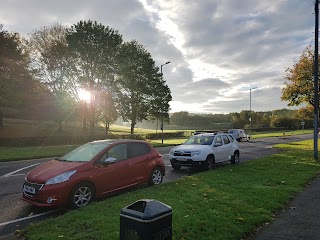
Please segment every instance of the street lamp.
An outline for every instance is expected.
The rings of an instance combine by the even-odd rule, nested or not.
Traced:
[[[251,104],[251,90],[253,90],[257,88],[258,87],[254,87],[249,89],[250,91],[250,111],[249,112],[250,116],[249,120],[250,124],[250,135],[251,133],[251,125],[252,119]]]
[[[163,64],[161,64],[160,71],[161,75],[161,79],[163,79],[162,67],[165,65],[169,64],[171,62],[169,61]],[[163,131],[164,127],[163,124],[164,126],[163,122],[163,118],[162,116],[161,127],[162,132],[161,136],[162,140],[162,145],[163,143]]]

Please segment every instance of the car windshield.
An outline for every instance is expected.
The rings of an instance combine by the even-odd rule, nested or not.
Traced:
[[[107,142],[96,142],[94,143],[88,143],[81,146],[77,148],[63,156],[58,159],[58,160],[62,161],[81,162],[87,162],[94,158],[96,156],[104,149],[109,145],[111,144]]]
[[[213,140],[214,136],[202,136],[196,135],[198,136],[192,136],[183,144],[188,145],[211,145]]]

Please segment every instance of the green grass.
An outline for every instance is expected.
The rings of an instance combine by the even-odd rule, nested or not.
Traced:
[[[258,138],[275,137],[291,136],[296,135],[304,134],[313,133],[313,130],[296,130],[294,131],[286,131],[268,132],[252,132],[252,138],[254,139]]]
[[[79,145],[68,145],[66,146],[47,146],[37,147],[15,148],[0,148],[0,162],[11,161],[23,160],[50,157],[58,157],[63,155],[67,153]],[[162,145],[161,139],[157,140],[147,140],[155,147],[160,147],[178,145],[184,142],[187,138],[180,138],[176,139],[165,139]]]
[[[51,146],[39,147],[17,148],[0,148],[0,162],[32,159],[51,157],[58,157],[63,155],[75,148],[78,145],[69,145],[67,146]]]
[[[203,172],[180,179],[176,181],[154,187],[144,188],[107,198],[82,209],[68,212],[62,216],[31,225],[23,232],[25,237],[30,240],[45,239],[119,239],[120,212],[122,208],[140,199],[155,199],[171,206],[173,210],[173,239],[186,240],[191,239],[204,240],[211,236],[215,239],[238,239],[245,238],[265,223],[272,221],[274,214],[281,209],[309,182],[320,172],[320,164],[313,161],[312,146],[312,141],[302,142],[276,146],[284,150],[279,154],[240,164],[216,168],[212,171]]]

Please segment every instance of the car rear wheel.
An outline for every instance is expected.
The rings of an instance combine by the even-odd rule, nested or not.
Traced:
[[[76,185],[71,192],[69,198],[69,207],[73,209],[80,208],[85,206],[92,202],[94,198],[94,191],[92,185],[88,183],[81,183],[77,185]]]
[[[204,166],[204,170],[210,170],[214,168],[215,162],[214,156],[210,155],[209,155],[206,160]]]
[[[177,165],[172,165],[172,168],[177,171],[181,169],[181,166]]]
[[[151,186],[155,185],[159,185],[162,182],[163,178],[163,174],[160,168],[156,167],[152,172],[150,176],[148,184]]]
[[[239,162],[239,152],[235,152],[233,156],[232,155],[231,164],[238,164]]]

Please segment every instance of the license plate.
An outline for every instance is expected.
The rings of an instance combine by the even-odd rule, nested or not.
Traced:
[[[24,186],[23,188],[24,192],[28,193],[35,194],[35,188],[25,185]]]
[[[180,161],[188,161],[188,159],[186,158],[180,158],[176,160]]]

